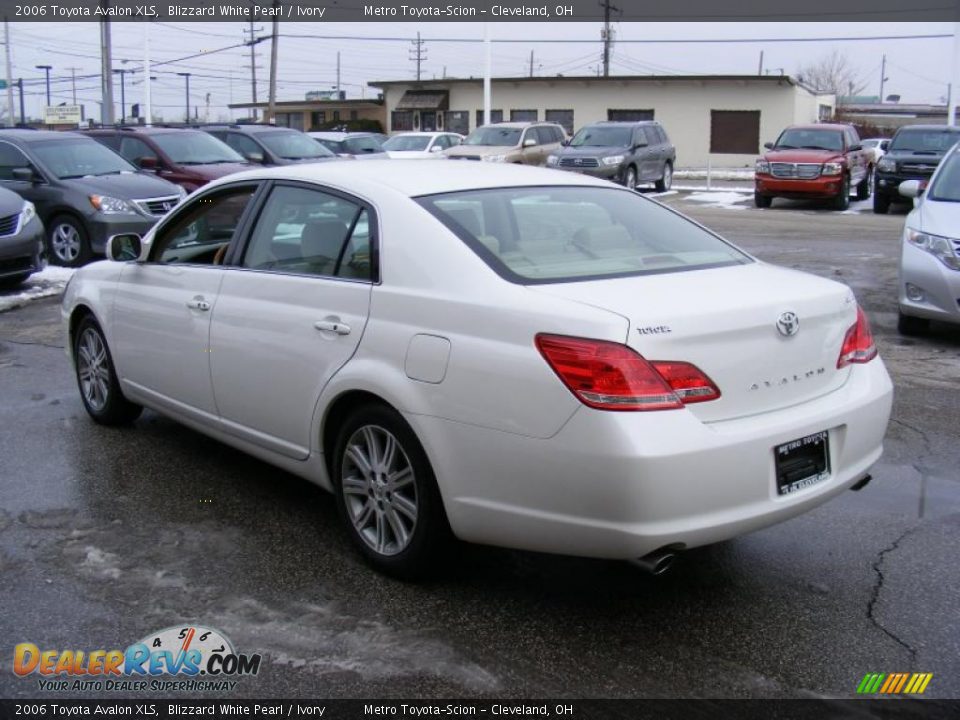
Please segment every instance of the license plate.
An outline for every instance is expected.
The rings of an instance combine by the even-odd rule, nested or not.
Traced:
[[[829,449],[829,435],[827,431],[822,431],[775,447],[776,482],[778,495],[788,495],[825,480],[830,476]]]

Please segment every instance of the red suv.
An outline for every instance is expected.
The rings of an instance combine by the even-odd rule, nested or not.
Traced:
[[[756,161],[755,184],[755,205],[761,208],[769,208],[774,197],[801,199],[830,199],[835,208],[842,210],[849,206],[851,189],[855,187],[858,201],[870,198],[873,179],[873,165],[870,154],[864,150],[855,128],[851,124],[819,124],[790,126],[783,131],[775,143],[767,143],[763,146],[768,150]]]
[[[254,167],[229,146],[205,132],[193,129],[136,126],[91,130],[84,133],[118,153],[130,162],[184,188],[190,192],[217,178]]]

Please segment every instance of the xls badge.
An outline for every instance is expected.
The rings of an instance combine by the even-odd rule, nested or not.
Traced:
[[[257,675],[261,660],[260,654],[238,654],[229,639],[217,630],[200,626],[175,626],[153,633],[121,650],[42,650],[35,644],[27,642],[15,645],[13,671],[22,678],[37,673],[40,691],[75,691],[94,690],[135,691],[139,690],[172,691],[232,690],[239,682],[232,677]]]

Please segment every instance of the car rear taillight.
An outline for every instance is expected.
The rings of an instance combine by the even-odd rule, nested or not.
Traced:
[[[854,363],[867,363],[878,355],[867,316],[858,305],[857,310],[857,320],[847,331],[837,363],[838,369]]]
[[[713,382],[692,364],[679,362],[649,362],[626,345],[607,341],[541,334],[535,340],[537,348],[562,381],[581,402],[596,409],[632,411],[678,409],[686,402],[696,402],[720,397]]]

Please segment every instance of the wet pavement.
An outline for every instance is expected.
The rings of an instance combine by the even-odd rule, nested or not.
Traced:
[[[480,547],[460,547],[446,573],[426,584],[405,584],[374,574],[358,560],[338,526],[332,496],[149,411],[131,429],[102,429],[86,418],[62,347],[56,300],[42,300],[0,315],[0,628],[0,697],[56,697],[10,671],[13,645],[22,641],[56,649],[121,649],[156,630],[189,622],[220,629],[241,652],[263,654],[260,674],[240,680],[233,697],[851,697],[866,672],[933,672],[926,696],[960,697],[960,564],[956,560],[960,523],[960,328],[938,327],[927,337],[905,339],[896,335],[896,264],[903,217],[836,213],[800,203],[737,211],[695,204],[680,194],[663,198],[762,258],[844,281],[851,285],[867,311],[897,390],[885,451],[871,484],[791,521],[723,544],[689,551],[666,576],[648,577],[626,564],[531,554]]]

